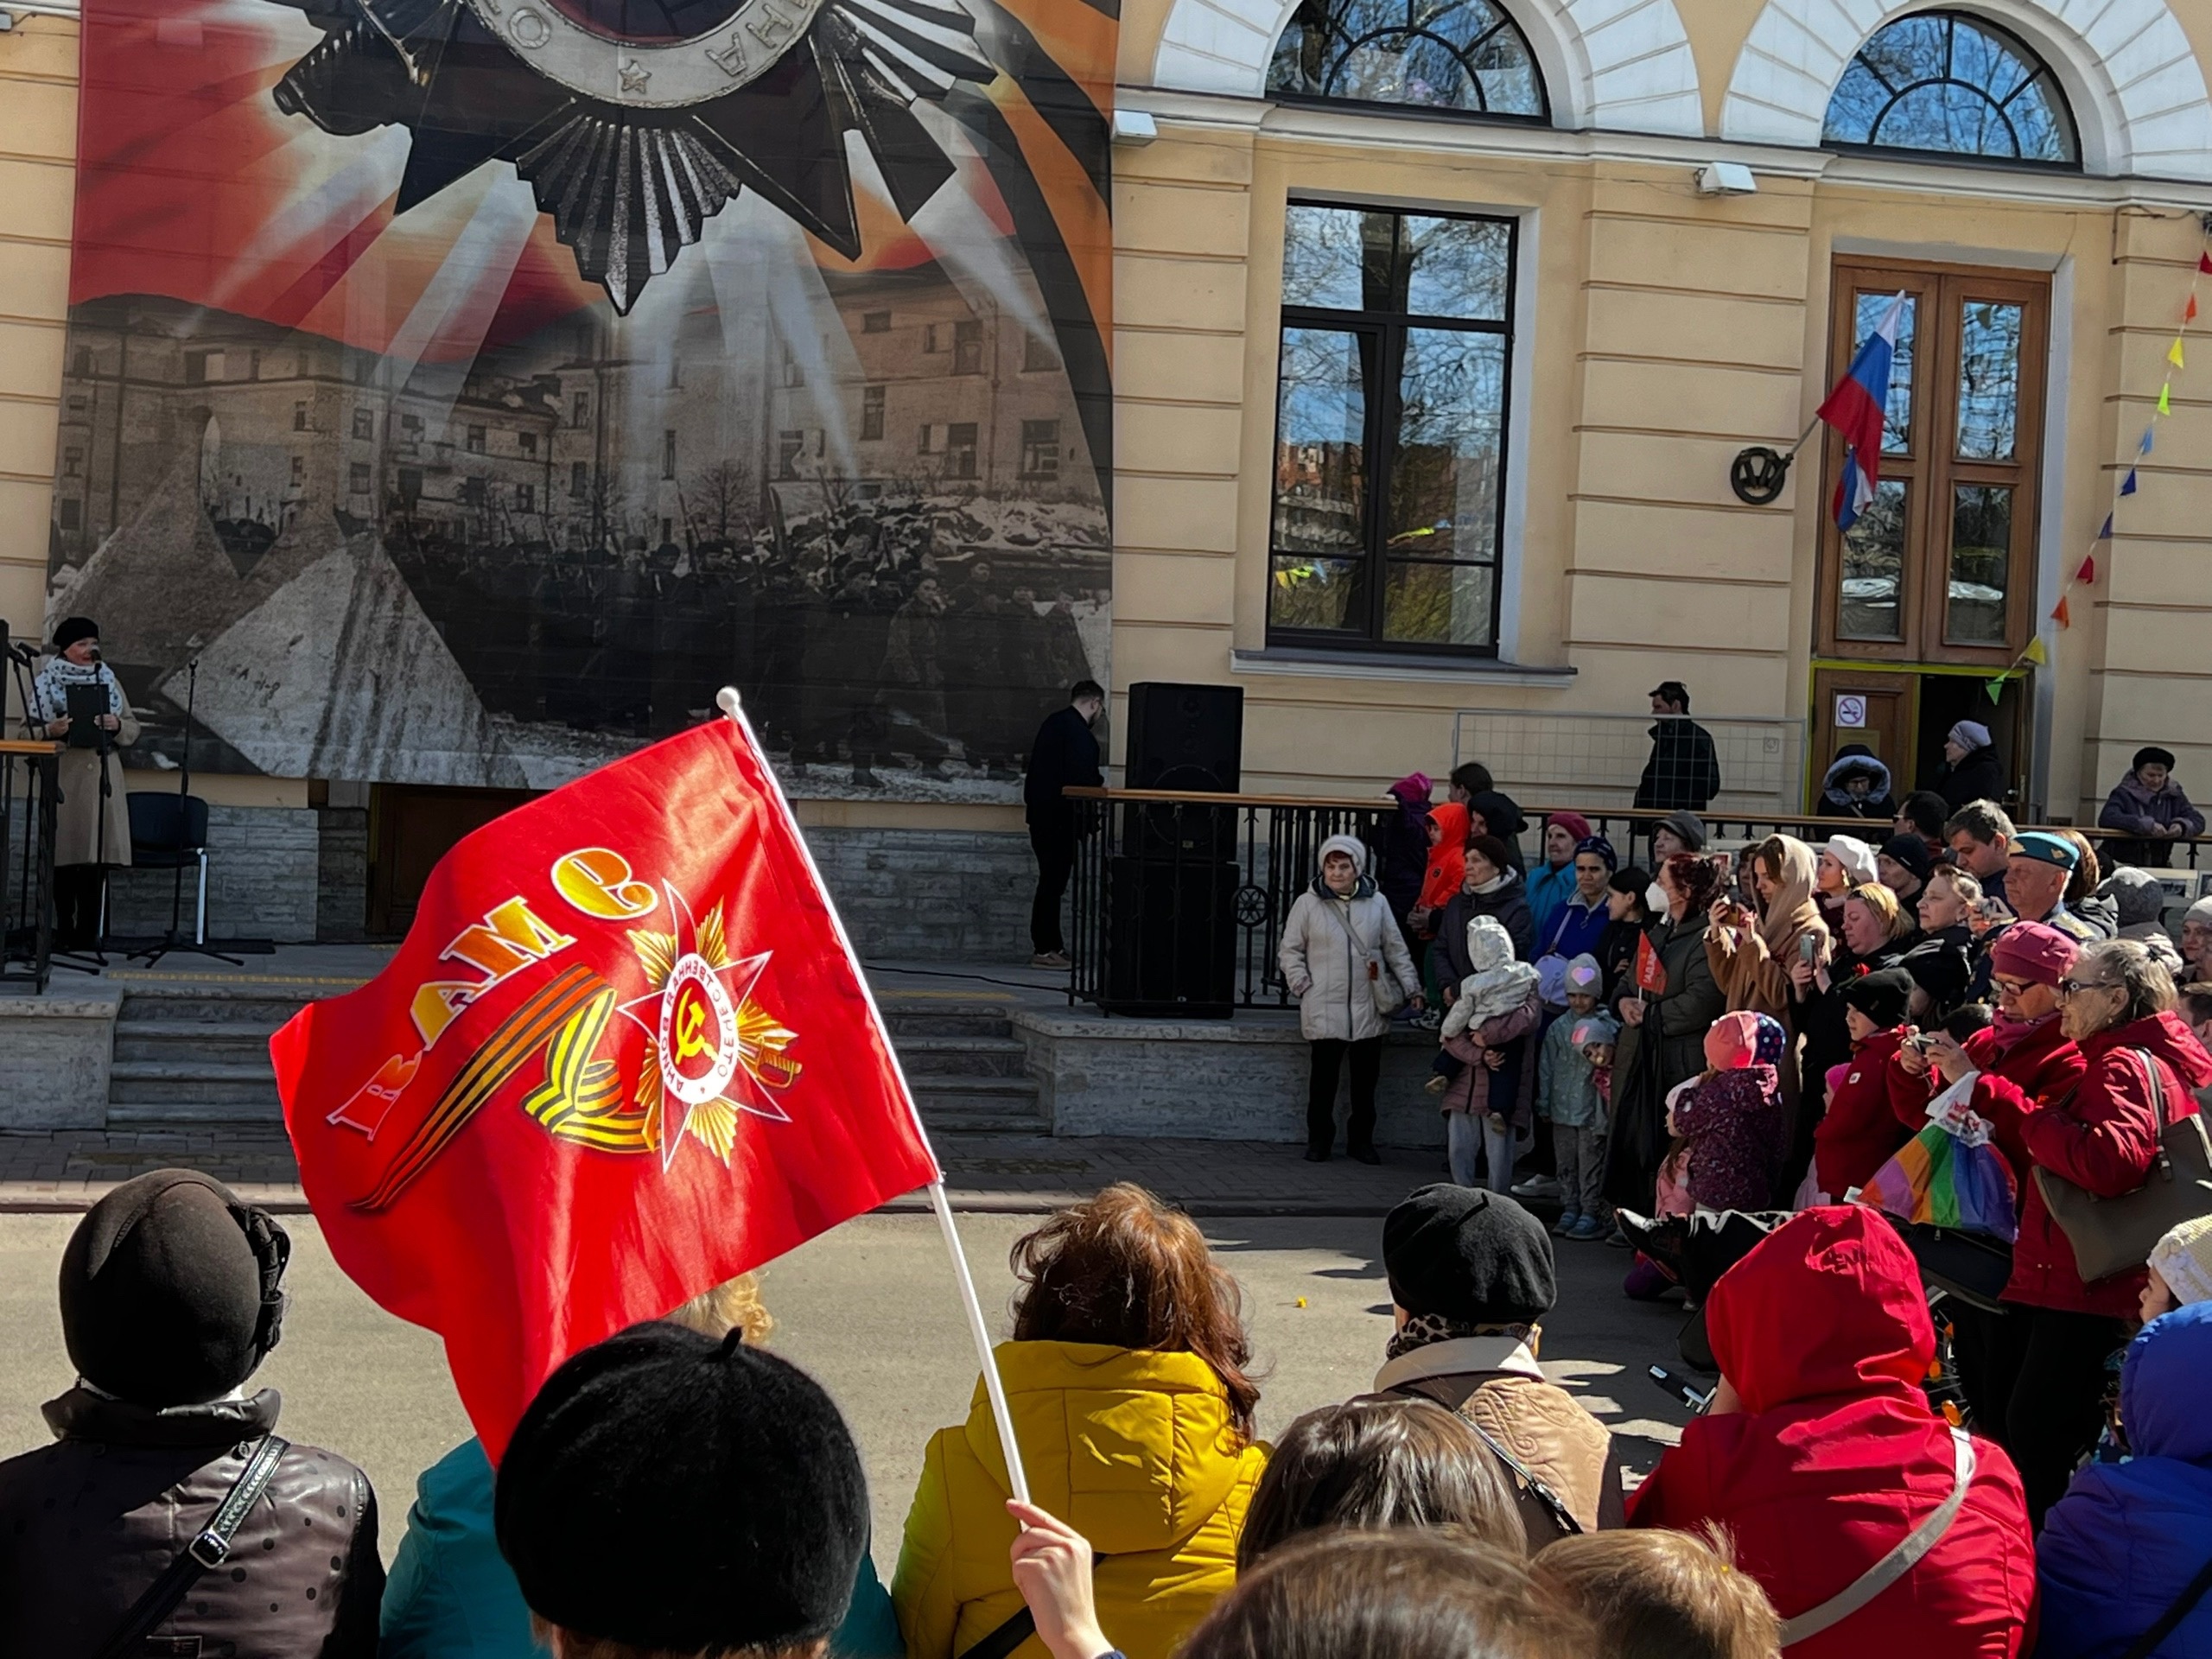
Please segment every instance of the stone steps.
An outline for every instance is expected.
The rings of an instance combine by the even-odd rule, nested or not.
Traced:
[[[270,1036],[310,999],[272,995],[265,988],[202,986],[127,988],[117,1027],[107,1121],[113,1127],[281,1126],[283,1114],[267,1053]],[[1039,1109],[1038,1086],[1025,1073],[1023,1045],[1012,1035],[1006,1003],[893,996],[883,1001],[885,1019],[924,1122],[932,1134],[1043,1135],[1051,1133]]]

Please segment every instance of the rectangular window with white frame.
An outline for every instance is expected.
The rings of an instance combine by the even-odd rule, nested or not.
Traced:
[[[1504,531],[1517,227],[1512,219],[1292,202],[1287,214],[1268,591],[1268,641],[1276,645],[1497,655]]]

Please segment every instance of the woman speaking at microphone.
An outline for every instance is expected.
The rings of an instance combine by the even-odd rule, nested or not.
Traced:
[[[122,764],[113,749],[135,743],[141,731],[112,671],[100,660],[99,626],[88,618],[70,616],[58,626],[53,640],[56,653],[33,681],[32,734],[55,741],[67,740],[72,728],[69,707],[71,687],[100,687],[105,690],[107,712],[97,719],[110,737],[106,745],[65,748],[59,760],[60,803],[54,842],[55,947],[65,950],[91,947],[100,933],[101,868],[130,865],[130,835]],[[103,823],[100,780],[104,766],[109,793]]]

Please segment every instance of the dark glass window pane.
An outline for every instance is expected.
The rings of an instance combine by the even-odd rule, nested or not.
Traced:
[[[1408,266],[1406,310],[1414,315],[1503,322],[1506,316],[1510,276],[1511,226],[1501,221],[1408,216],[1402,222],[1401,256]]]
[[[1271,560],[1269,620],[1276,628],[1366,632],[1365,601],[1363,596],[1364,561],[1357,558],[1275,557]]]
[[[1962,307],[1958,409],[1957,455],[1965,460],[2012,461],[2016,452],[2023,307],[2017,304],[1969,300]]]
[[[1505,399],[1505,339],[1503,335],[1418,328],[1406,331],[1396,446],[1387,497],[1385,551],[1395,557],[1491,561],[1496,559]]]
[[[1302,0],[1276,46],[1268,82],[1271,92],[1541,119],[1548,114],[1541,76],[1525,37],[1510,16],[1491,0]]]
[[[1885,410],[1884,454],[1909,454],[1916,325],[1916,299],[1908,294],[1901,312]],[[1873,332],[1895,294],[1861,292],[1856,296],[1853,350]]]
[[[1393,242],[1396,215],[1293,203],[1287,210],[1283,304],[1351,310],[1394,308]]]
[[[1955,486],[1948,570],[1945,636],[1947,643],[1967,645],[2002,645],[2005,639],[2013,492],[2009,486]]]
[[[1360,550],[1364,540],[1368,481],[1367,422],[1374,371],[1374,335],[1349,331],[1287,327],[1282,331],[1272,546],[1279,552],[1338,552]]]
[[[1844,536],[1837,632],[1840,638],[1865,640],[1895,640],[1902,638],[1900,595],[1906,536],[1909,481],[1891,479],[1877,481],[1874,499]]]
[[[1493,645],[1496,569],[1491,565],[1428,563],[1391,560],[1386,564],[1383,636],[1388,642],[1480,647]]]
[[[2024,44],[1994,24],[1959,14],[1935,12],[1906,16],[1882,28],[1859,48],[1833,92],[1823,126],[1826,142],[2078,165],[2078,148],[2071,116],[2044,66]]]

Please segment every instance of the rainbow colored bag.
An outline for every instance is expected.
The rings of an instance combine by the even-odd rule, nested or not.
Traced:
[[[1993,1143],[1969,1144],[1933,1122],[1900,1148],[1859,1191],[1859,1200],[1907,1221],[1982,1234],[2010,1243],[2018,1237],[2017,1179],[2007,1159]]]

